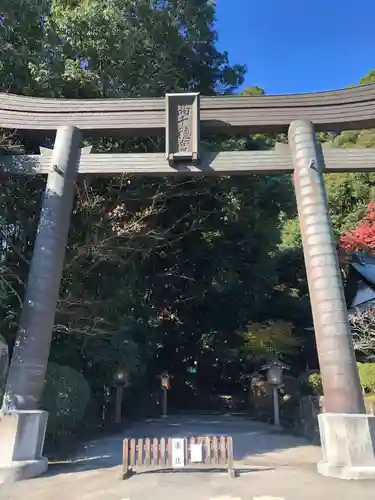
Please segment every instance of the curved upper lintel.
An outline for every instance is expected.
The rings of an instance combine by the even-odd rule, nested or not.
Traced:
[[[293,120],[308,119],[314,123],[317,131],[330,131],[355,130],[375,127],[375,83],[341,90],[307,94],[281,95],[254,97],[236,96],[202,97],[200,105],[202,131],[208,133],[285,132]],[[165,98],[107,99],[83,100],[36,98],[6,94],[0,94],[0,128],[29,131],[40,135],[55,131],[59,126],[74,125],[81,129],[86,135],[98,133],[105,135],[115,134],[145,136],[162,134],[165,128]]]

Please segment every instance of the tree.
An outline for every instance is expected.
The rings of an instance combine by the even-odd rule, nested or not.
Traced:
[[[0,66],[0,87],[7,91],[32,95],[75,97],[124,96],[130,97],[149,96],[161,96],[170,91],[199,90],[204,94],[225,93],[234,89],[243,81],[244,66],[229,65],[227,53],[218,51],[216,47],[217,35],[213,25],[215,18],[215,7],[206,0],[174,0],[166,2],[143,0],[94,0],[89,2],[85,0],[59,0],[36,2],[5,0],[2,5],[2,62]]]
[[[348,252],[353,252],[362,251],[370,253],[375,253],[375,202],[368,203],[368,205],[366,214],[356,227],[352,230],[345,233],[341,236],[340,241],[341,246]]]
[[[354,347],[356,351],[365,355],[366,359],[371,360],[375,355],[375,308],[367,308],[352,312],[349,316],[349,321],[352,333]]]
[[[176,375],[173,388],[186,381],[186,369],[193,359],[219,378],[233,366],[232,378],[237,380],[243,371],[242,354],[243,340],[233,332],[244,331],[249,323],[264,323],[276,318],[292,324],[305,321],[307,290],[291,183],[288,176],[251,176],[233,178],[144,178],[120,176],[109,178],[79,178],[51,349],[51,360],[83,373],[97,401],[102,402],[103,385],[108,385],[114,368],[125,364],[133,374],[132,382],[137,389],[139,380],[151,387],[156,374],[168,368]],[[0,49],[5,56],[0,63],[0,90],[30,95],[79,98],[161,96],[170,91],[198,90],[205,95],[231,94],[242,83],[245,67],[229,65],[227,53],[217,50],[214,4],[203,0],[171,0],[167,2],[123,0],[56,0],[46,3],[17,0],[4,0],[2,6]],[[13,339],[37,226],[44,179],[2,179],[1,202],[1,266],[7,281],[1,291],[0,313],[2,330],[8,341]],[[371,174],[341,174],[336,177],[327,176],[327,188],[336,234],[354,227],[371,198],[374,184]],[[96,152],[162,152],[163,140],[148,138],[108,139],[103,137],[89,139]],[[283,138],[260,135],[249,137],[203,137],[205,147],[215,151],[267,149]],[[37,153],[39,145],[28,138],[14,135],[7,139],[6,149]],[[344,145],[352,142],[342,135],[319,137]],[[261,98],[265,91],[252,86],[242,94]],[[47,139],[43,146],[52,146]]]
[[[252,86],[244,89],[241,93],[241,95],[246,96],[252,97],[263,96],[265,95],[265,93],[264,89],[258,86]]]
[[[375,173],[336,173],[334,174],[325,174],[325,183],[329,207],[334,233],[338,239],[344,233],[356,226],[363,216],[369,203],[375,199]],[[317,134],[319,142],[325,143],[327,147],[360,148],[375,147],[375,130],[364,130],[362,131],[344,131],[338,134]],[[295,210],[295,216],[286,218],[284,226],[281,247],[286,248],[295,248],[301,246],[298,218]],[[366,84],[375,82],[375,71],[372,70],[360,80],[360,84]]]
[[[183,378],[182,371],[190,359],[198,357],[210,365],[219,352],[222,360],[226,346],[232,343],[233,331],[247,324],[250,316],[265,317],[277,278],[270,257],[279,238],[279,213],[290,194],[288,177],[205,178],[181,179],[128,178],[119,176],[108,179],[79,178],[51,349],[51,360],[83,372],[99,399],[100,385],[106,383],[105,377],[120,362],[130,364],[129,357],[136,343],[137,360],[146,367],[149,380],[169,366]],[[52,2],[51,7],[29,3],[25,13],[13,22],[13,12],[21,8],[22,1],[17,7],[12,3],[2,4],[7,55],[0,69],[1,90],[40,96],[80,97],[121,96],[157,96],[169,91],[198,90],[207,95],[229,93],[243,80],[244,67],[229,65],[227,54],[217,51],[214,8],[209,2],[176,0],[153,6],[148,0],[135,3],[129,0]],[[7,338],[14,338],[17,312],[22,299],[38,220],[38,210],[45,180],[34,178],[27,181],[16,179],[6,180],[2,197],[3,235],[7,239],[4,263],[11,271],[14,293],[5,296]],[[90,140],[97,152],[162,151],[162,140],[132,138],[119,141],[100,138]],[[251,149],[268,147],[264,136],[255,138],[204,138],[211,149]],[[136,324],[139,331],[124,347],[124,358],[100,356],[104,352],[117,352],[118,333],[124,326]],[[21,147],[28,152],[37,152],[37,144],[20,136]]]
[[[289,292],[289,300],[295,298],[293,312],[298,314],[294,321],[306,327],[312,319],[310,313],[309,298],[300,231],[299,220],[295,204],[291,211],[282,215],[282,231],[279,251],[276,255],[277,265],[279,276],[279,287],[283,301]],[[366,212],[368,206],[375,198],[375,175],[371,173],[337,173],[324,175],[330,215],[334,234],[339,243],[342,234],[349,236],[351,230],[355,228]],[[317,133],[317,142],[325,143],[327,147],[345,147],[352,148],[375,147],[375,134],[373,130],[343,132],[339,134],[328,133]],[[375,75],[371,71],[360,83],[370,83]],[[344,268],[347,262],[342,247],[340,253],[340,262]],[[315,345],[311,345],[310,351],[312,356],[310,361],[314,362]],[[306,334],[303,349],[306,353]],[[350,248],[354,248],[351,241]]]
[[[43,395],[43,408],[49,412],[48,419],[47,435],[54,437],[60,433],[65,435],[70,433],[76,429],[78,425],[83,419],[91,398],[91,392],[88,384],[82,374],[68,366],[60,366],[54,363],[49,363],[46,373],[45,389]]]
[[[375,197],[375,175],[371,173],[337,173],[325,175],[325,183],[328,201],[330,215],[334,233],[337,239],[344,233],[356,226],[363,216],[366,211],[368,205]],[[285,219],[283,229],[281,249],[301,247],[302,244],[300,235],[298,215],[293,216],[295,217]]]
[[[247,331],[241,334],[244,341],[244,349],[245,355],[251,356],[259,361],[267,361],[275,359],[279,356],[288,355],[295,353],[300,344],[300,340],[293,334],[293,324],[283,320],[273,320],[262,323],[253,323],[247,326]]]

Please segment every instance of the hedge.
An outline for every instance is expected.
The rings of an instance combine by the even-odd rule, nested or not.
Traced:
[[[47,370],[45,386],[41,403],[41,408],[49,412],[47,432],[48,436],[53,438],[60,434],[72,433],[84,416],[91,397],[91,393],[90,388],[85,378],[79,372],[68,366],[61,366],[54,363],[50,363]]]
[[[358,370],[360,379],[361,385],[363,389],[366,393],[375,393],[375,363],[357,363]],[[308,378],[308,385],[310,394],[319,395],[323,394],[322,382],[320,373],[311,373]]]

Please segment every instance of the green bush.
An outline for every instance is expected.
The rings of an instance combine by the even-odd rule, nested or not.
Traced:
[[[50,363],[47,370],[45,386],[41,403],[41,407],[49,412],[47,435],[51,437],[57,437],[57,435],[71,433],[83,418],[91,396],[90,388],[84,377],[78,372],[72,368],[67,366],[61,366],[54,363]]]
[[[361,384],[363,388],[366,393],[375,393],[375,363],[357,363]]]
[[[361,385],[366,393],[375,393],[375,363],[357,363]],[[321,377],[321,373],[313,373],[308,376],[307,386],[308,384],[308,393],[310,394],[319,395],[323,394],[323,390]]]
[[[313,373],[308,376],[308,383],[309,393],[315,395],[321,395],[323,392],[322,382],[321,375],[320,373]]]

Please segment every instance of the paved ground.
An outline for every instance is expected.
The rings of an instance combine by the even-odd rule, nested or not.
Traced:
[[[0,500],[18,500],[22,498],[29,500],[63,500],[67,497],[71,500],[152,500],[159,498],[166,500],[302,500],[311,500],[341,497],[347,500],[374,500],[375,484],[366,482],[347,482],[323,478],[316,473],[315,463],[319,460],[320,450],[302,439],[276,431],[269,425],[250,421],[242,417],[227,416],[211,417],[175,416],[165,421],[149,420],[127,428],[122,435],[109,437],[87,443],[72,464],[51,467],[46,476],[14,484],[0,486]],[[231,481],[224,472],[178,472],[150,473],[137,475],[126,481],[119,481],[121,454],[121,441],[123,436],[142,437],[180,437],[206,434],[233,435],[236,468],[240,471],[240,477]]]

